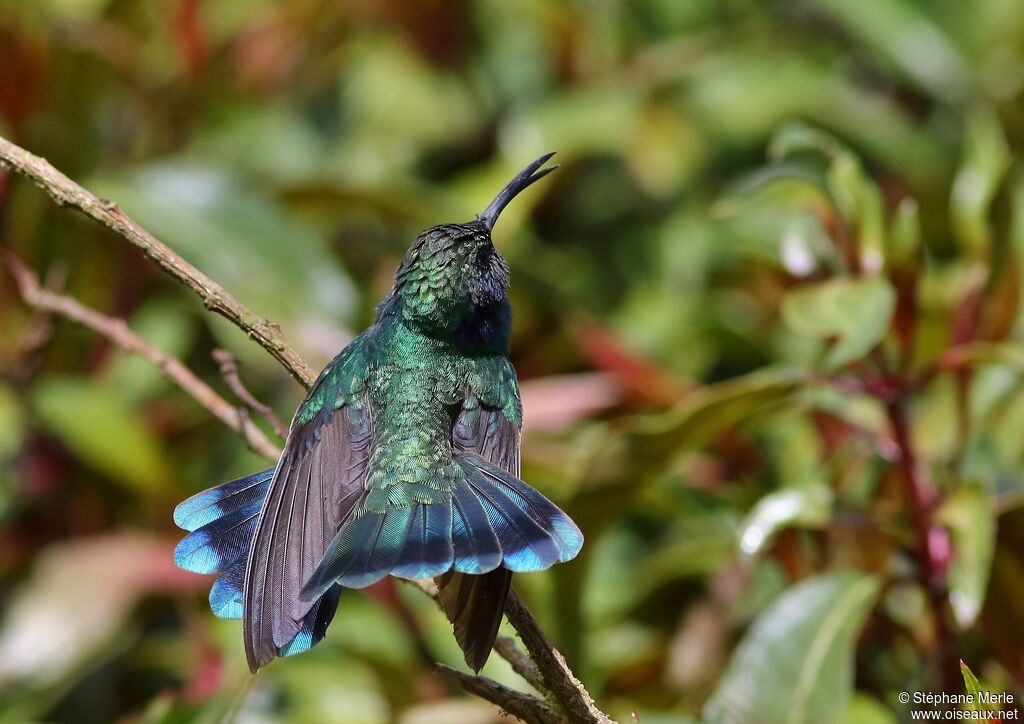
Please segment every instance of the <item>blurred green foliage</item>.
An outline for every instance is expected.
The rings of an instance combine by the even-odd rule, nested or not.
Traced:
[[[563,168],[515,201],[495,233],[513,269],[514,358],[524,384],[524,477],[567,508],[588,535],[583,555],[572,564],[516,583],[601,706],[622,721],[635,709],[645,724],[692,721],[873,723],[905,720],[898,692],[979,687],[963,658],[990,690],[1022,692],[1024,645],[1024,323],[1024,185],[1016,157],[1024,136],[1024,3],[897,0],[499,2],[266,0],[0,0],[0,131],[127,211],[256,311],[277,321],[311,364],[322,364],[368,322],[409,239],[428,224],[470,218],[523,162],[554,149]],[[262,465],[237,438],[142,360],[126,358],[89,332],[29,312],[5,274],[0,282],[0,720],[103,721],[490,722],[496,711],[441,684],[429,661],[461,665],[448,625],[426,597],[390,584],[346,596],[323,645],[248,679],[238,623],[214,620],[204,602],[209,580],[173,569],[171,507],[190,493]],[[60,289],[131,326],[225,392],[209,353],[218,344],[240,356],[245,383],[287,417],[301,393],[267,355],[106,231],[55,207],[35,187],[0,174],[0,239]],[[512,686],[524,686],[497,656],[484,673]]]

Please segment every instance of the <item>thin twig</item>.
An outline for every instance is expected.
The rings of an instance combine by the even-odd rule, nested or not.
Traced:
[[[250,337],[270,353],[295,379],[308,388],[315,379],[315,374],[289,343],[278,325],[252,312],[218,284],[186,261],[127,215],[113,202],[95,196],[60,172],[44,159],[34,155],[0,136],[0,161],[17,173],[29,179],[48,193],[58,205],[72,207],[109,228],[138,248],[166,273],[193,290],[201,299],[206,308],[224,317],[248,333]]]
[[[272,408],[259,400],[245,387],[240,378],[236,359],[230,352],[224,349],[218,348],[213,350],[212,357],[217,362],[221,375],[232,391],[250,410],[262,416],[270,425],[279,438],[285,439],[288,433],[287,428]]]
[[[37,309],[19,348],[17,361],[11,371],[16,379],[27,382],[41,362],[42,352],[50,341],[53,334],[53,314],[42,310]],[[56,266],[51,268],[43,285],[48,290],[55,293],[59,292],[63,286],[65,278],[62,268]]]
[[[46,161],[0,137],[0,161],[43,188],[59,205],[73,207],[108,227],[139,248],[165,272],[197,293],[207,308],[225,317],[271,354],[307,390],[315,380],[314,372],[288,343],[278,325],[257,315],[240,303],[219,285],[187,262],[121,211],[115,203],[97,197],[69,179]],[[572,722],[612,723],[611,719],[597,708],[591,696],[575,677],[562,656],[551,644],[537,622],[513,590],[508,597],[506,616],[521,638],[540,675],[537,680]],[[146,345],[119,320],[111,320],[72,301],[76,309],[86,312],[81,321],[102,334],[115,331],[127,342],[137,341],[142,344],[132,350],[151,360],[226,424],[236,430],[248,429],[240,421],[235,409],[179,362]],[[484,679],[454,672],[472,687],[466,689],[486,699],[485,692],[493,694],[493,688],[479,682]],[[431,582],[417,582],[420,588],[430,593]],[[191,390],[180,383],[190,377]],[[95,328],[83,319],[101,322]],[[518,692],[511,692],[530,701],[534,699]],[[545,723],[556,719],[527,719]],[[271,459],[279,455],[275,447]],[[177,379],[166,368],[174,369]]]
[[[274,461],[279,455],[279,450],[259,429],[245,418],[240,418],[236,409],[199,378],[179,360],[146,343],[120,319],[106,316],[67,296],[55,293],[41,286],[37,277],[16,257],[8,251],[3,257],[26,304],[41,312],[60,315],[87,327],[108,339],[127,352],[139,355],[152,363],[167,377],[228,426],[239,432],[254,451]]]
[[[564,720],[543,701],[535,697],[514,690],[486,677],[469,675],[446,666],[439,664],[436,669],[441,676],[457,684],[467,691],[500,707],[508,713],[530,724],[558,724]]]
[[[495,641],[494,650],[509,663],[513,670],[529,683],[533,688],[542,693],[547,691],[544,681],[536,665],[525,653],[521,651],[512,638],[500,634]]]

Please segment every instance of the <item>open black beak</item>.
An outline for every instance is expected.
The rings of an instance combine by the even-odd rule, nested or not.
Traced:
[[[532,184],[557,168],[556,165],[541,169],[544,164],[556,154],[552,152],[544,155],[533,162],[513,178],[492,201],[488,206],[478,217],[487,227],[489,231],[493,229],[494,224],[502,211],[515,196]]]

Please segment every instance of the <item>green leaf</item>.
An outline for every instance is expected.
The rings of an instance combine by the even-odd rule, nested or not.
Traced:
[[[783,319],[790,329],[800,335],[818,338],[837,338],[837,342],[827,357],[825,363],[827,367],[834,368],[864,356],[873,346],[880,342],[888,329],[895,305],[895,291],[885,279],[874,277],[860,279],[836,278],[820,283],[798,287],[788,293],[784,299],[781,310]]]
[[[879,592],[879,582],[873,577],[858,573],[847,572],[827,574],[810,579],[786,591],[756,619],[733,655],[722,680],[704,708],[703,719],[709,724],[742,724],[756,720],[760,724],[810,724],[840,720],[847,709],[853,689],[854,646],[859,631]]]
[[[677,450],[681,447],[698,447],[727,429],[747,420],[756,413],[771,409],[775,404],[785,400],[801,389],[806,380],[806,374],[798,370],[782,368],[769,368],[701,388],[690,393],[673,409],[661,414],[635,418],[631,431],[636,434],[643,453],[652,455],[667,449]]]
[[[950,591],[949,595],[954,614],[960,626],[966,628],[974,623],[983,606],[992,564],[996,539],[995,512],[990,492],[980,483],[972,481],[963,485],[949,495],[937,513],[937,520],[951,529],[955,547],[955,554],[951,564],[948,576]]]
[[[892,265],[909,264],[915,260],[921,245],[921,235],[918,203],[911,197],[904,197],[897,206],[893,213],[889,238],[889,259]]]
[[[773,140],[768,153],[774,158],[785,159],[795,154],[809,152],[823,155],[830,162],[825,177],[825,185],[843,221],[855,231],[861,267],[871,274],[883,269],[885,258],[885,243],[884,202],[879,188],[865,171],[857,155],[828,133],[804,124],[790,124],[783,128]]]
[[[23,486],[14,484],[12,478],[16,471],[16,465],[25,435],[25,421],[21,402],[10,386],[0,383],[0,522],[6,518],[23,490]]]
[[[821,154],[829,159],[834,159],[840,156],[850,155],[850,151],[832,135],[816,127],[803,123],[796,122],[785,125],[775,134],[770,143],[768,153],[773,160],[782,161],[796,154],[809,152]]]
[[[40,3],[41,9],[56,21],[62,23],[81,23],[97,21],[111,4],[110,0],[46,0]]]
[[[0,467],[10,457],[14,456],[20,448],[24,435],[24,427],[23,416],[19,401],[11,387],[5,384],[0,384]]]
[[[882,67],[892,68],[937,98],[947,100],[960,100],[970,86],[971,71],[966,59],[947,29],[935,21],[927,9],[932,6],[907,0],[876,0],[866,3],[849,2],[845,0],[816,0],[815,9],[855,38],[859,47],[869,48],[873,62]]]
[[[990,111],[979,111],[969,120],[961,165],[955,177],[950,201],[953,229],[958,241],[969,255],[977,259],[987,259],[991,254],[992,232],[988,219],[991,204],[1010,164],[1011,156],[1006,138],[996,116]]]
[[[833,496],[830,488],[821,484],[812,484],[802,488],[792,488],[775,491],[761,498],[744,521],[740,529],[739,541],[742,552],[748,555],[757,554],[782,529],[792,526],[821,527],[830,519]]]
[[[833,198],[844,221],[855,230],[861,267],[865,272],[874,273],[883,269],[885,240],[884,225],[884,204],[881,193],[877,186],[864,171],[858,159],[852,154],[841,154],[834,159],[827,172],[827,182]]]
[[[968,665],[961,658],[960,663],[960,669],[965,685],[966,692],[971,695],[973,700],[969,707],[969,711],[982,712],[995,712],[999,710],[992,704],[982,702],[982,696],[983,692],[980,682]]]
[[[726,190],[713,207],[714,214],[721,219],[738,214],[761,210],[776,212],[787,210],[810,212],[819,215],[830,208],[832,202],[819,176],[796,164],[776,163],[746,175]]]
[[[855,693],[842,719],[842,724],[896,724],[896,717],[893,712],[876,699],[866,694],[860,693]]]
[[[130,488],[137,490],[158,489],[168,485],[170,467],[156,438],[151,434],[138,408],[120,395],[117,389],[107,385],[71,378],[49,378],[39,383],[34,391],[33,401],[36,412],[61,440],[86,462]]]

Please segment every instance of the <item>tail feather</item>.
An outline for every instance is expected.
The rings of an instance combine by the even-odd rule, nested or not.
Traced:
[[[504,568],[499,568],[483,575],[472,575],[450,572],[439,580],[439,599],[447,617],[452,624],[456,640],[463,652],[466,664],[477,673],[482,669],[488,658],[496,637],[505,608],[505,603],[511,582],[512,572]]]
[[[559,553],[557,546],[546,531],[534,520],[522,514],[521,509],[508,498],[492,488],[488,489],[471,480],[469,484],[481,502],[491,525],[500,543],[503,553],[502,562],[503,566],[517,572],[543,570],[557,562]]]
[[[392,509],[384,512],[370,512],[354,517],[345,523],[328,548],[323,558],[300,594],[304,600],[311,600],[325,591],[334,583],[350,588],[363,588],[376,582],[389,574],[407,578],[428,578],[442,574],[452,566],[452,516],[450,502],[444,502]]]
[[[531,520],[537,522],[556,544],[559,550],[558,562],[565,562],[574,558],[580,551],[583,541],[582,533],[571,518],[540,493],[510,473],[475,454],[471,453],[465,456],[465,462],[472,466],[480,474],[486,477]],[[471,475],[471,479],[479,480],[479,475]]]
[[[581,532],[564,512],[515,476],[474,453],[462,453],[456,460],[465,474],[447,499],[351,517],[344,523],[301,593],[303,600],[315,601],[293,638],[277,650],[282,657],[306,651],[320,641],[334,614],[342,587],[362,588],[388,575],[419,579],[442,577],[440,598],[468,665],[478,672],[487,659],[501,621],[513,571],[539,570],[575,557],[583,543]],[[175,522],[190,533],[175,548],[175,561],[181,568],[200,573],[220,573],[210,590],[210,607],[218,617],[242,618],[246,565],[258,518],[275,471],[271,469],[204,491],[181,503],[175,510]]]
[[[453,494],[453,528],[452,535],[454,551],[454,570],[470,574],[483,574],[499,567],[502,561],[502,548],[497,536],[488,519],[483,505],[468,485],[458,485]]]
[[[441,575],[451,568],[453,559],[453,549],[452,536],[453,526],[451,501],[447,500],[439,503],[417,505],[413,510],[412,522],[397,562],[392,571],[393,575],[404,578],[415,579],[423,579]]]
[[[389,574],[405,578],[422,579],[436,577],[454,569],[458,573],[484,574],[501,566],[510,571],[537,571],[576,556],[582,544],[582,534],[568,516],[526,484],[477,455],[469,454],[457,458],[466,478],[457,482],[452,495],[444,500],[356,515],[344,523],[301,593],[303,600],[314,600],[335,583],[352,588],[365,587]]]
[[[323,558],[311,577],[304,586],[302,595],[306,596],[306,591],[316,591],[311,597],[318,595],[334,582],[353,588],[361,588],[376,582],[388,574],[399,559],[413,518],[413,508],[397,508],[389,511],[368,513],[352,518],[344,524],[327,549]]]

